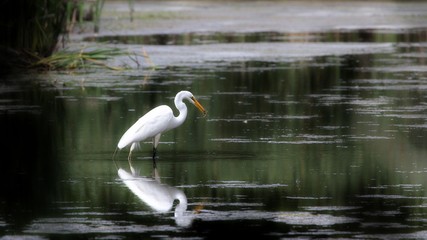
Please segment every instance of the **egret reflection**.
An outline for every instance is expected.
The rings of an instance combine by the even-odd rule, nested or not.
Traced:
[[[183,227],[190,226],[194,217],[192,213],[186,211],[187,207],[187,198],[183,191],[177,188],[161,183],[157,168],[153,168],[153,177],[142,177],[131,167],[133,173],[130,173],[121,168],[118,170],[118,174],[128,188],[142,201],[154,210],[161,213],[165,213],[171,210],[173,207],[175,200],[179,201],[174,210],[174,216],[176,224]]]

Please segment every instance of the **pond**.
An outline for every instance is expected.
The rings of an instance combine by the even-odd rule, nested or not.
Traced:
[[[297,34],[282,32],[215,32],[121,36],[109,35],[85,40],[107,42],[132,49],[145,48],[157,68],[134,68],[124,71],[98,70],[21,74],[11,75],[2,80],[0,88],[0,127],[2,134],[2,165],[0,205],[0,235],[21,238],[102,238],[111,239],[134,238],[216,238],[230,236],[261,238],[424,238],[427,234],[427,84],[426,51],[427,45],[425,29],[410,28],[394,30],[338,30]],[[172,107],[175,94],[181,90],[190,90],[209,113],[204,117],[188,102],[189,113],[183,125],[162,135],[158,151],[157,169],[153,169],[151,158],[151,140],[147,140],[133,155],[133,166],[136,172],[132,176],[127,159],[128,149],[119,150],[113,162],[113,153],[122,134],[141,116],[157,105],[166,104]]]

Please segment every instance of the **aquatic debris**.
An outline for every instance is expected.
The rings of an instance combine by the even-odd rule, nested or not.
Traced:
[[[323,211],[332,212],[339,211],[344,211],[357,210],[362,208],[359,206],[309,206],[307,207],[303,207],[304,210],[313,212]]]
[[[282,135],[281,138],[287,138],[286,140],[282,140],[273,138],[261,138],[253,140],[254,139],[249,139],[242,137],[220,138],[211,138],[210,141],[218,142],[231,143],[245,144],[252,143],[256,143],[279,144],[292,144],[296,145],[305,144],[330,144],[343,143],[342,139],[335,139],[336,136],[328,135],[323,136],[321,135],[302,135],[292,136]]]
[[[40,106],[36,105],[26,105],[4,104],[4,105],[0,103],[0,115],[5,114],[18,113],[23,112],[35,114],[39,114],[41,113],[41,109]]]
[[[184,185],[179,187],[188,188],[204,187],[213,188],[239,188],[252,189],[273,188],[286,187],[289,185],[285,184],[277,183],[269,184],[249,183],[245,181],[221,181],[217,182],[214,182],[205,184],[189,185]]]
[[[35,234],[41,233],[46,234],[69,234],[108,233],[121,233],[136,232],[140,233],[144,232],[163,231],[172,231],[176,228],[167,225],[149,226],[135,224],[134,222],[121,220],[120,221],[106,220],[98,218],[74,217],[60,217],[56,218],[45,218],[35,219],[24,231],[24,233]]]
[[[356,218],[347,217],[343,216],[334,216],[326,214],[314,214],[307,212],[285,212],[280,214],[275,218],[275,222],[279,222],[288,224],[293,225],[308,225],[325,226],[329,226],[339,224],[345,224],[357,222],[360,220]]]
[[[346,224],[359,222],[360,220],[357,218],[342,216],[335,216],[327,214],[315,214],[308,212],[268,212],[266,211],[248,210],[222,211],[210,210],[205,210],[196,217],[204,221],[223,221],[246,220],[261,220],[270,221],[278,223],[282,223],[290,225],[308,226],[310,225],[314,226],[327,227],[340,224]]]
[[[363,135],[361,136],[352,136],[348,137],[351,139],[358,140],[388,140],[392,139],[392,138],[384,136],[379,136],[367,135]]]
[[[323,197],[307,196],[288,196],[285,198],[295,200],[329,200],[333,198],[329,197]]]
[[[151,70],[154,71],[156,70],[156,66],[153,61],[152,61],[150,57],[143,47],[141,49],[141,54],[139,55],[134,52],[133,53],[129,53],[129,57],[131,61],[132,60],[137,67],[138,68],[140,68],[142,65],[139,60],[139,57],[142,56],[147,64],[149,65]],[[148,78],[149,75],[145,76]]]
[[[421,196],[413,196],[395,195],[377,194],[374,194],[370,195],[360,195],[356,196],[359,198],[364,198],[381,199],[417,199],[426,200],[427,198],[427,197]]]

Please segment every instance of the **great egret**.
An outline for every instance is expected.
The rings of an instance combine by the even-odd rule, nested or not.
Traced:
[[[187,114],[187,107],[183,100],[186,99],[196,106],[205,116],[206,112],[202,105],[197,101],[191,92],[187,91],[181,91],[176,94],[174,101],[176,107],[179,111],[179,115],[175,117],[171,108],[165,105],[158,106],[147,113],[143,116],[127,130],[121,138],[117,146],[120,150],[121,149],[131,144],[131,145],[128,157],[129,164],[131,165],[131,155],[133,150],[139,147],[139,142],[143,141],[151,137],[153,141],[153,165],[156,165],[155,159],[156,155],[156,150],[162,133],[179,126],[185,121]]]

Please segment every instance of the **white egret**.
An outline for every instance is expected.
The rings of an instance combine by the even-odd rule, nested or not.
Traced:
[[[165,105],[158,106],[147,113],[143,116],[127,130],[121,138],[117,146],[120,150],[125,147],[131,145],[128,157],[129,164],[131,165],[131,155],[133,150],[139,147],[139,142],[152,138],[153,142],[153,164],[155,167],[155,160],[157,148],[161,134],[171,129],[178,127],[185,121],[187,114],[187,107],[183,100],[186,99],[197,107],[205,116],[206,112],[202,105],[197,101],[191,92],[187,91],[181,91],[176,94],[174,101],[176,107],[179,111],[179,115],[175,117],[171,108]]]

